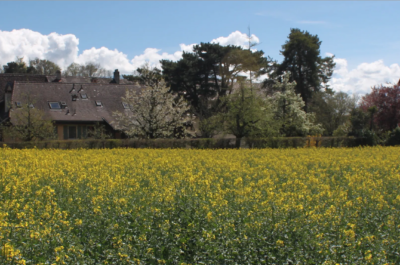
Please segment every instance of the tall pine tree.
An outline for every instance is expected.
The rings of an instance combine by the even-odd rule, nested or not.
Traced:
[[[327,84],[332,75],[335,64],[333,61],[333,57],[328,57],[322,58],[320,55],[320,48],[321,42],[318,37],[318,35],[313,35],[306,31],[302,31],[299,29],[291,29],[291,31],[286,42],[282,47],[281,54],[285,57],[282,63],[278,65],[275,74],[276,76],[281,74],[286,71],[291,71],[291,76],[290,81],[296,81],[295,91],[300,94],[305,103],[304,109],[307,113],[309,102],[313,95],[313,92],[319,91],[324,88],[326,92],[332,92],[329,88]]]

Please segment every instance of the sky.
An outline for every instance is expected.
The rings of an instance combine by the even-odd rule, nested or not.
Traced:
[[[159,66],[160,59],[179,60],[183,51],[190,52],[193,45],[205,42],[246,46],[248,42],[249,30],[252,41],[258,44],[254,48],[263,52],[279,62],[283,60],[280,50],[287,39],[291,28],[298,28],[318,36],[322,43],[320,49],[322,57],[335,55],[336,66],[330,84],[334,90],[362,95],[371,92],[371,87],[389,83],[396,83],[400,78],[400,47],[399,20],[400,1],[238,1],[86,1],[23,1],[0,1],[0,66],[23,56],[25,61],[36,58],[51,60],[58,64],[64,69],[73,62],[83,64],[90,62],[98,63],[108,70],[118,69],[122,73],[129,74],[147,62],[152,66]]]

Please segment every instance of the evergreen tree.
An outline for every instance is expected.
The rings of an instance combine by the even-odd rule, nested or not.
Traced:
[[[277,66],[275,75],[280,75],[286,71],[290,71],[292,75],[291,76],[290,81],[296,81],[295,91],[300,94],[305,103],[304,109],[307,113],[310,99],[312,98],[314,92],[320,91],[323,87],[327,92],[331,91],[327,84],[332,75],[335,64],[333,61],[333,57],[328,57],[322,58],[320,55],[320,48],[321,42],[317,35],[311,35],[309,32],[298,29],[291,29],[291,31],[286,42],[282,47],[281,53],[284,57],[283,62]]]

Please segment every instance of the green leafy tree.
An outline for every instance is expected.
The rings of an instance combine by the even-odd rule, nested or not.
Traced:
[[[290,82],[290,73],[286,72],[278,78],[281,80],[275,83],[274,87],[277,92],[274,93],[272,97],[269,97],[269,102],[273,107],[275,114],[275,119],[279,121],[280,125],[279,131],[281,135],[288,136],[295,136],[316,135],[322,133],[322,126],[319,124],[315,124],[315,115],[312,113],[306,113],[303,109],[305,104],[300,95],[296,93],[294,89],[296,85],[296,81]]]
[[[88,132],[87,137],[96,139],[100,139],[102,140],[111,138],[112,135],[110,134],[105,125],[97,122],[92,128],[88,130]]]
[[[370,115],[366,112],[364,111],[360,108],[356,108],[352,110],[350,114],[351,130],[349,134],[351,136],[359,137],[363,137],[365,131],[368,130],[368,127],[370,119]]]
[[[38,58],[31,60],[30,59],[29,66],[27,69],[27,73],[45,75],[52,75],[56,74],[57,71],[62,69],[57,65],[57,64],[51,61],[47,60],[42,60]]]
[[[91,77],[111,77],[112,75],[111,71],[102,68],[100,64],[92,63],[94,62],[90,62],[84,65],[83,65],[76,63],[71,63],[63,73],[66,76],[72,76]]]
[[[346,123],[350,118],[350,112],[356,107],[357,103],[357,97],[348,95],[348,94],[343,92],[329,93],[319,91],[314,94],[312,101],[309,108],[310,112],[316,113],[316,122],[321,124],[324,129],[324,135],[331,136],[336,129],[340,126]],[[345,125],[344,129],[349,126]]]
[[[283,62],[277,65],[275,75],[280,75],[286,71],[290,71],[292,75],[291,76],[290,81],[296,81],[295,91],[300,94],[305,103],[304,110],[308,111],[309,102],[313,95],[313,93],[319,91],[323,88],[327,91],[331,91],[327,84],[332,75],[335,64],[333,60],[334,57],[328,57],[322,58],[320,55],[320,48],[321,42],[318,37],[318,35],[313,35],[306,31],[302,31],[299,29],[291,29],[291,31],[286,42],[282,47],[281,53],[284,57]]]
[[[166,85],[163,79],[156,81],[152,78],[155,72],[147,66],[142,68],[141,75],[146,82],[145,84],[147,87],[140,92],[134,91],[127,91],[125,97],[121,98],[128,108],[124,113],[119,112],[113,113],[117,120],[116,127],[121,130],[130,137],[151,138],[149,139],[179,137],[186,134],[185,124],[190,123],[190,115],[187,115],[190,107],[184,99],[169,92],[170,89]]]
[[[236,147],[239,148],[243,137],[254,137],[271,136],[277,134],[276,126],[274,126],[273,114],[272,110],[264,98],[259,91],[253,91],[250,87],[246,87],[242,83],[240,89],[229,95],[224,98],[226,105],[227,111],[221,114],[221,122],[224,126],[226,132],[235,135],[236,139]]]
[[[80,76],[81,72],[81,65],[77,63],[71,63],[63,73],[63,75],[68,76]]]
[[[193,47],[193,52],[184,52],[181,59],[176,62],[165,60],[161,60],[163,76],[173,92],[183,96],[191,105],[191,110],[200,120],[207,119],[219,112],[221,108],[221,98],[232,93],[234,85],[239,77],[245,72],[251,69],[254,76],[264,73],[269,69],[268,60],[262,51],[255,51],[245,50],[238,46],[222,46],[218,44],[210,43],[202,43]]]
[[[29,94],[23,97],[24,100],[19,107],[13,107],[10,112],[10,118],[11,122],[3,126],[3,130],[4,136],[25,141],[53,139],[56,137],[55,128],[52,121],[45,114],[42,110],[35,108],[35,102]]]
[[[4,73],[27,73],[27,68],[26,64],[23,60],[23,58],[19,58],[19,57],[15,60],[17,61],[10,62],[3,66],[3,69]]]

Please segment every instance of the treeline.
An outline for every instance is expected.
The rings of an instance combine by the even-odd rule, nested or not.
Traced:
[[[37,58],[30,60],[28,66],[23,60],[23,58],[17,58],[15,61],[9,62],[5,65],[3,65],[3,70],[0,69],[0,73],[19,73],[26,74],[49,75],[55,75],[57,71],[61,71],[61,67],[55,63],[49,60],[44,60]],[[77,63],[72,63],[61,73],[65,76],[95,77],[112,77],[112,71],[102,68],[100,64],[90,62],[82,65]]]
[[[374,144],[387,142],[400,143],[400,137],[396,138],[400,131],[400,85],[374,87],[371,92],[360,99],[342,92],[334,92],[328,84],[335,66],[334,57],[321,57],[320,52],[321,42],[317,35],[297,29],[291,29],[288,39],[282,46],[283,62],[278,62],[265,55],[263,51],[254,50],[250,39],[248,49],[233,45],[223,46],[213,43],[201,43],[193,47],[193,51],[184,53],[179,61],[161,60],[161,70],[144,65],[131,75],[121,75],[126,79],[148,86],[140,99],[128,92],[124,100],[132,111],[128,116],[116,113],[119,128],[132,138],[167,138],[198,137],[209,138],[216,135],[231,134],[236,136],[238,146],[243,137],[253,138],[276,137],[301,137],[309,135],[338,136],[352,136],[365,139]],[[88,76],[101,75],[100,66],[91,64],[85,66],[72,64],[65,71],[66,75]],[[56,69],[56,65],[50,67],[53,63],[43,60],[36,60],[23,69],[36,69],[37,73],[44,73],[45,69]],[[13,63],[3,67],[5,72],[22,68]],[[195,128],[191,130],[184,129],[193,124]],[[161,120],[159,113],[166,113]]]

